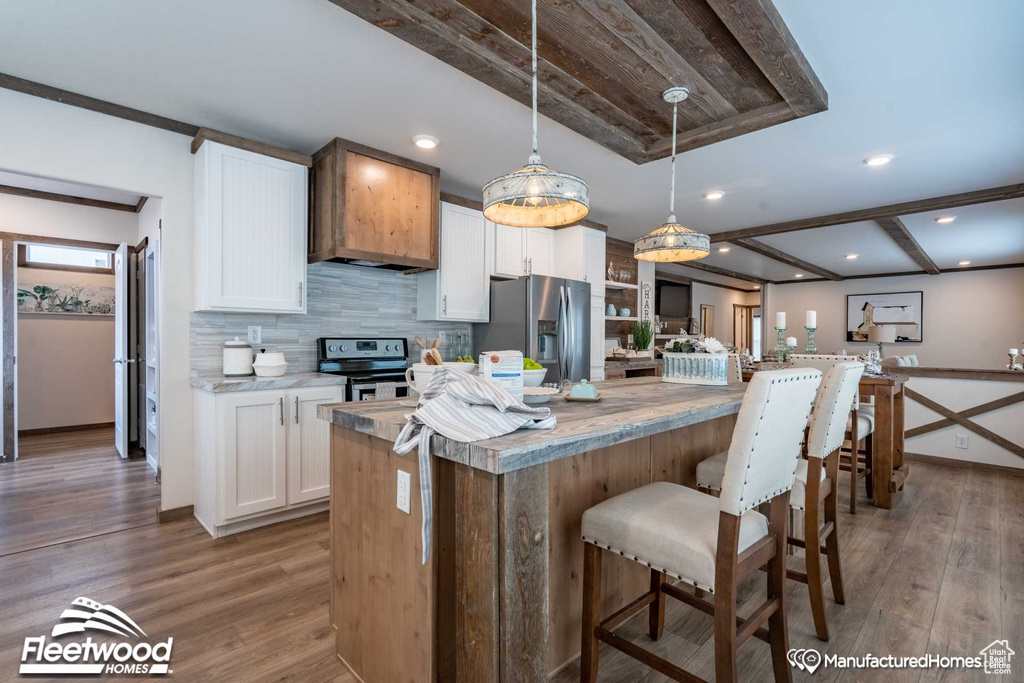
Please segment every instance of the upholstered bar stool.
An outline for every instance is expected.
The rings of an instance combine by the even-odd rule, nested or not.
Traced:
[[[865,368],[860,362],[836,363],[830,368],[816,396],[806,441],[806,460],[799,461],[790,498],[790,508],[804,512],[804,530],[802,538],[788,538],[790,544],[805,548],[806,572],[788,571],[787,577],[808,584],[813,617],[818,638],[827,642],[829,635],[825,612],[821,555],[823,541],[834,600],[839,604],[845,604],[837,526],[839,454],[845,438],[848,406],[857,397],[859,382]],[[723,455],[718,453],[697,466],[697,486],[713,492],[720,489]],[[824,524],[820,518],[822,504],[824,508]]]
[[[858,480],[864,479],[867,496],[872,497],[872,486],[871,473],[874,449],[874,441],[873,436],[875,424],[874,406],[860,403],[858,391],[852,403],[852,409],[846,427],[846,437],[850,444],[849,452],[840,450],[840,470],[850,472],[849,495],[849,509],[852,514],[856,514],[857,495],[856,489]],[[820,354],[793,354],[793,367],[813,367],[825,373],[835,364],[852,361],[847,356]]]
[[[653,483],[605,501],[587,510],[583,515],[584,565],[581,682],[594,683],[598,673],[598,643],[599,639],[676,681],[699,681],[694,675],[615,634],[616,629],[641,610],[649,609],[649,635],[656,640],[662,635],[666,594],[714,616],[715,680],[719,683],[737,681],[737,648],[752,635],[770,643],[776,681],[791,681],[785,611],[785,557],[789,498],[800,456],[803,433],[822,373],[809,368],[756,373],[744,397],[728,454],[721,494],[719,498],[670,482]],[[617,553],[651,569],[651,590],[611,616],[601,619],[601,559],[604,551]],[[767,599],[745,620],[737,617],[736,589],[739,581],[768,564]],[[713,602],[705,601],[665,580],[668,576],[713,594]],[[765,503],[767,516],[755,508]]]

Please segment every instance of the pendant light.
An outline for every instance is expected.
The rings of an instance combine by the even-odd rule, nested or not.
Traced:
[[[672,87],[664,92],[663,99],[673,105],[673,130],[670,211],[667,222],[634,242],[634,257],[638,260],[658,262],[678,262],[696,260],[708,256],[710,251],[710,238],[706,235],[696,232],[677,223],[674,211],[675,187],[676,137],[678,103],[685,100],[690,93],[686,87]]]
[[[526,228],[543,227],[558,227],[576,223],[589,214],[589,188],[583,179],[570,174],[553,171],[543,164],[538,153],[537,128],[537,0],[532,0],[532,89],[533,151],[526,165],[521,170],[496,178],[483,187],[484,216],[495,223]]]

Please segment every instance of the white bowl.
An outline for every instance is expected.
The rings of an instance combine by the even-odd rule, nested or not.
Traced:
[[[471,373],[477,368],[477,364],[472,362],[444,362],[444,366],[460,372]]]
[[[255,365],[253,366],[256,376],[261,377],[279,377],[285,375],[285,374],[288,363],[283,363],[279,364],[269,364]]]
[[[523,402],[527,404],[541,404],[549,402],[553,396],[559,393],[558,389],[549,387],[531,386],[526,386],[523,390],[524,394],[523,398]]]
[[[523,375],[524,387],[539,387],[543,382],[547,371],[546,367],[541,369],[523,370]]]

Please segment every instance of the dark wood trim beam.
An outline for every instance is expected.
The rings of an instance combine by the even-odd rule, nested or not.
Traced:
[[[192,137],[198,133],[200,127],[187,123],[178,121],[139,110],[35,82],[0,72],[0,87],[14,91],[111,116]]]
[[[972,266],[940,269],[940,274],[952,274],[964,272],[1008,269],[1024,267],[1024,263],[1011,263],[980,266]],[[866,279],[926,275],[924,270],[906,271],[844,276],[844,280]],[[775,281],[771,284],[781,285],[820,282],[828,281],[823,278],[805,278],[801,279],[795,279]]]
[[[769,280],[706,264],[695,261],[688,261],[679,265],[681,265],[716,274],[763,285],[768,284],[774,284]]]
[[[119,246],[118,244],[106,243],[42,236],[20,233],[0,232],[0,241],[5,242],[9,241],[13,243],[18,242],[37,244],[49,244],[59,246],[64,246],[107,251],[116,251]]]
[[[839,281],[844,278],[836,273],[815,265],[786,253],[758,240],[751,238],[736,239],[735,244],[766,257],[821,276],[830,280]]]
[[[15,422],[15,340],[14,336],[15,322],[15,314],[17,305],[15,287],[15,241],[5,238],[0,239],[0,302],[0,335],[2,335],[2,391],[2,450],[0,462],[13,462],[15,458],[16,427]]]
[[[711,8],[798,116],[804,116],[826,110],[828,106],[828,97],[824,87],[818,78],[773,4],[768,0],[705,0]]]
[[[1009,440],[977,424],[931,399],[909,388],[904,387],[905,396],[963,427],[981,436],[987,440],[1024,459],[1024,447]]]
[[[312,156],[298,153],[276,146],[251,140],[243,137],[208,128],[202,127],[193,139],[191,145],[191,151],[194,155],[199,149],[203,142],[207,141],[216,142],[235,148],[290,162],[312,168]]]
[[[0,193],[16,196],[81,205],[96,208],[129,212],[136,212],[136,205],[88,198],[45,191],[36,190],[5,185],[0,185]]]
[[[900,367],[897,372],[912,377],[918,377],[952,379],[1013,382],[1024,382],[1024,372],[1004,370],[956,368],[918,367]]]
[[[135,213],[140,213],[142,209],[148,200],[148,196],[142,196],[135,206]]]
[[[799,118],[787,102],[782,102],[756,109],[733,117],[724,121],[710,123],[692,130],[679,132],[677,142],[677,151],[681,153],[784,123]],[[652,161],[664,158],[671,154],[671,137],[659,141],[648,147],[645,153],[645,161]]]
[[[929,274],[936,275],[940,273],[940,269],[928,255],[899,218],[895,216],[876,218],[877,224],[888,234],[899,247]]]
[[[881,218],[933,211],[1024,197],[1024,183],[951,195],[851,211],[711,234],[711,243],[732,242],[741,238],[757,237],[873,220]]]

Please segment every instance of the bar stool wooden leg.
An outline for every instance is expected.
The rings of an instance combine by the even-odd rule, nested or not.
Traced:
[[[658,640],[663,635],[665,616],[665,595],[662,591],[662,586],[665,581],[665,576],[662,572],[651,569],[651,592],[655,594],[654,600],[649,609],[649,634],[652,640]]]
[[[865,478],[865,487],[868,498],[873,500],[873,492],[874,448],[874,442],[873,435],[868,435],[865,440],[865,467],[867,471]]]
[[[829,638],[823,592],[823,578],[821,569],[820,512],[820,481],[822,462],[821,458],[810,458],[808,462],[804,516],[804,537],[807,581],[812,612],[817,637],[826,642]],[[853,477],[856,481],[856,472],[854,467]]]
[[[837,450],[827,457],[825,463],[827,479],[830,483],[830,490],[824,502],[824,515],[826,524],[831,523],[831,530],[825,541],[830,581],[835,602],[839,604],[845,604],[845,598],[839,550],[837,520],[838,486],[839,451]]]
[[[737,663],[736,596],[737,582],[736,561],[718,561],[715,567],[714,620],[715,683],[737,683]],[[717,554],[719,558],[736,558],[738,549],[740,524],[740,517],[721,512],[719,518]]]
[[[768,563],[767,594],[769,600],[775,599],[779,600],[778,608],[769,619],[768,627],[774,674],[776,683],[790,683],[792,679],[792,669],[787,659],[789,648],[786,615],[786,550],[788,534],[787,516],[789,507],[788,496],[779,496],[772,500],[769,513],[769,531],[775,535],[776,543],[776,551],[773,558]]]
[[[595,630],[600,622],[602,571],[602,549],[590,543],[584,543],[582,636],[581,667],[580,683],[595,683],[598,675],[599,649]]]
[[[859,466],[860,450],[860,441],[858,425],[858,414],[855,409],[852,413],[850,436],[850,473],[849,508],[851,514],[856,514],[857,492],[857,486]]]

